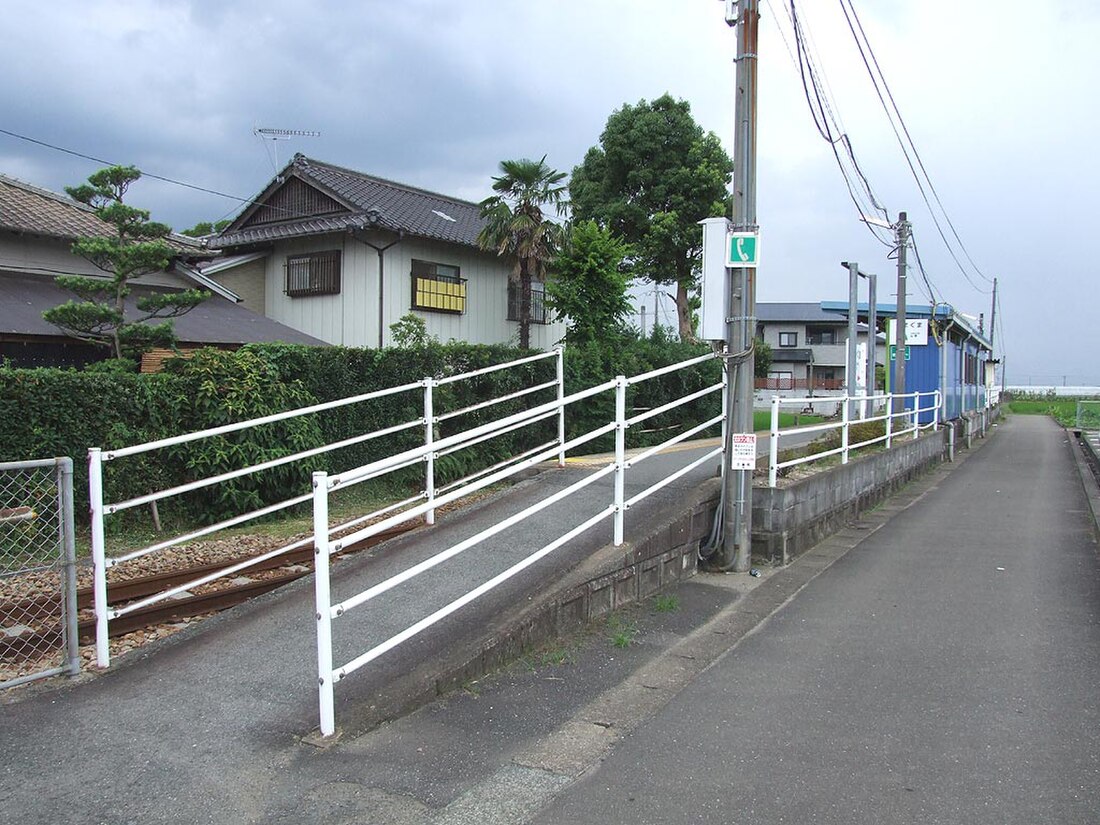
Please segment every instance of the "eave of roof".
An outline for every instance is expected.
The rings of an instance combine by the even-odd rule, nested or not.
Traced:
[[[272,320],[221,297],[214,296],[190,311],[171,320],[179,342],[190,344],[239,344],[277,341],[327,347],[325,342]],[[34,337],[57,337],[62,331],[42,318],[42,311],[71,299],[71,295],[56,285],[52,278],[22,274],[0,273],[0,335]],[[128,314],[132,314],[135,301],[144,295],[164,293],[171,290],[135,285],[127,301]]]

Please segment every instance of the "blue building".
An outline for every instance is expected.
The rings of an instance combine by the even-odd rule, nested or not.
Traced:
[[[957,418],[970,411],[983,409],[987,403],[994,365],[991,341],[986,337],[982,328],[947,304],[906,306],[906,320],[914,341],[908,348],[909,354],[906,369],[906,388],[908,392],[928,392],[939,389],[942,395],[940,414],[941,420]],[[896,318],[897,308],[895,304],[876,303],[876,313],[880,322]],[[848,302],[827,301],[821,303],[821,310],[848,316]],[[893,388],[895,360],[887,361],[887,386]],[[858,304],[859,321],[868,319],[868,303]],[[921,414],[921,423],[931,423],[931,411]],[[913,407],[910,399],[906,407]]]

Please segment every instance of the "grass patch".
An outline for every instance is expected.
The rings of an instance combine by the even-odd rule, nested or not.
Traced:
[[[672,594],[663,594],[657,596],[654,601],[654,610],[659,613],[669,613],[677,611],[680,606],[678,595]]]
[[[1075,426],[1076,421],[1077,399],[1056,398],[1057,399],[1013,400],[1007,405],[1010,413],[1029,415],[1048,415],[1052,417],[1060,424],[1067,427]]]
[[[618,614],[614,614],[608,618],[608,635],[612,646],[619,649],[627,648],[633,643],[638,631],[636,623]]]
[[[779,419],[779,428],[786,428],[821,423],[824,419],[823,415],[784,412],[780,412]],[[754,431],[770,430],[771,424],[771,414],[769,410],[755,410],[753,414],[753,423]]]

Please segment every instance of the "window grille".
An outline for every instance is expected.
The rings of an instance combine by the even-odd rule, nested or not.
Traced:
[[[336,294],[340,293],[341,255],[340,250],[331,250],[287,257],[285,265],[286,283],[285,293],[291,297],[300,297],[313,295]]]
[[[467,292],[467,281],[459,276],[459,267],[422,261],[413,259],[411,277],[412,283],[412,308],[422,310],[455,314],[462,314],[466,312]]]
[[[530,317],[531,323],[545,324],[549,322],[545,300],[544,283],[532,281],[531,286],[531,296]],[[520,321],[521,285],[510,282],[508,288],[508,308],[507,321]]]

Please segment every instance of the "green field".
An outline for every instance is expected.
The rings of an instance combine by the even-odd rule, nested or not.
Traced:
[[[806,414],[786,413],[781,412],[779,416],[779,428],[786,428],[819,423],[823,420],[823,416]],[[769,410],[755,410],[754,415],[754,431],[770,430],[771,422],[771,414]]]
[[[1076,426],[1077,405],[1078,399],[1074,398],[1034,398],[1028,399],[1014,400],[1008,403],[1008,410],[1015,414],[1040,415],[1050,415],[1063,426],[1070,427]],[[1096,409],[1095,405],[1091,405],[1090,413]]]

